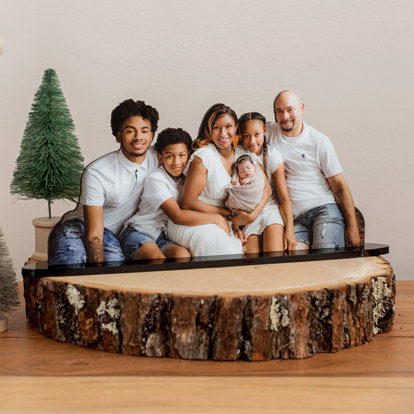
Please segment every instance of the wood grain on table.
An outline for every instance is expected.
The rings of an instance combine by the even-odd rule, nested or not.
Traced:
[[[244,362],[189,361],[166,358],[151,358],[127,356],[86,349],[75,345],[55,342],[27,328],[21,287],[21,304],[18,310],[9,315],[9,331],[0,334],[0,413],[24,412],[28,413],[125,412],[239,412],[348,412],[414,412],[414,281],[398,281],[394,326],[390,333],[377,335],[371,343],[332,354],[320,354],[305,360],[275,360],[263,362]]]

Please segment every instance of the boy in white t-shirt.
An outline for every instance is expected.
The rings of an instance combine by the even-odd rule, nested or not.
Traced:
[[[123,230],[120,235],[121,244],[127,259],[152,259],[177,258],[190,258],[190,251],[168,240],[166,235],[168,218],[177,224],[190,226],[214,223],[224,229],[228,228],[227,221],[219,214],[213,214],[181,209],[178,202],[182,190],[184,179],[183,171],[187,163],[192,141],[190,135],[180,128],[168,128],[159,133],[154,146],[157,152],[160,165],[154,172],[147,177],[137,211],[134,216],[127,220]]]
[[[81,192],[78,205],[75,209],[66,213],[52,231],[49,238],[49,265],[69,265],[88,262],[121,261],[125,259],[118,237],[118,233],[126,219],[131,216],[140,198],[146,176],[158,166],[156,151],[150,145],[158,125],[159,116],[157,110],[141,101],[136,101],[129,99],[119,104],[111,113],[111,126],[112,132],[120,146],[119,150],[109,153],[94,161],[86,167],[82,177]]]

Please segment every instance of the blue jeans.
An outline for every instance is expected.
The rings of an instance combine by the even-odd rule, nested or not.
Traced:
[[[294,228],[296,240],[306,244],[314,249],[329,248],[344,247],[345,224],[343,216],[339,208],[335,202],[310,209],[301,214],[294,219]]]
[[[59,222],[53,229],[49,237],[49,265],[66,265],[78,263],[87,263],[87,257],[84,242],[84,224],[82,220],[76,219],[63,222]],[[119,240],[113,232],[104,227],[103,243],[104,247],[104,257],[105,261],[124,261],[125,259]]]
[[[128,226],[121,232],[120,237],[121,244],[127,258],[134,260],[139,249],[146,243],[150,242],[155,243],[162,253],[170,246],[174,244],[174,243],[167,239],[163,230],[156,240],[151,236],[146,233],[141,232],[130,226]]]

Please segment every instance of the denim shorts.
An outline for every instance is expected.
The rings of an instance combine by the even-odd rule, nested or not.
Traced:
[[[84,224],[82,220],[78,219],[73,219],[63,222],[57,223],[50,234],[48,245],[48,260],[50,265],[71,265],[88,262],[84,243]],[[117,262],[124,261],[125,257],[122,251],[120,243],[118,239],[114,233],[108,229],[104,228],[103,240],[104,254],[105,262]]]
[[[344,247],[345,243],[344,237],[345,233],[345,222],[341,211],[336,203],[331,203],[310,209],[301,214],[294,219],[294,228],[296,240],[306,244],[314,249],[329,248]]]
[[[131,260],[135,259],[139,249],[145,244],[149,242],[156,244],[159,249],[163,252],[170,246],[174,244],[174,243],[166,238],[164,231],[161,232],[156,240],[151,236],[146,233],[141,232],[130,226],[128,226],[121,232],[120,237],[121,245],[123,249],[124,253],[127,258]]]

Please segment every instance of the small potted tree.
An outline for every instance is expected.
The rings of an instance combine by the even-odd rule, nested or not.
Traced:
[[[0,227],[0,332],[7,331],[7,319],[5,315],[16,308],[19,304],[16,277],[5,241],[3,239],[3,233]]]
[[[44,74],[42,82],[36,93],[28,119],[21,143],[20,151],[10,187],[11,194],[17,195],[19,199],[45,199],[48,204],[48,217],[37,218],[32,221],[35,227],[35,251],[32,256],[32,260],[47,260],[47,242],[49,233],[60,217],[52,217],[51,205],[55,199],[66,199],[76,202],[79,196],[81,175],[83,170],[83,158],[80,151],[77,138],[74,133],[75,128],[55,70],[47,69]]]

